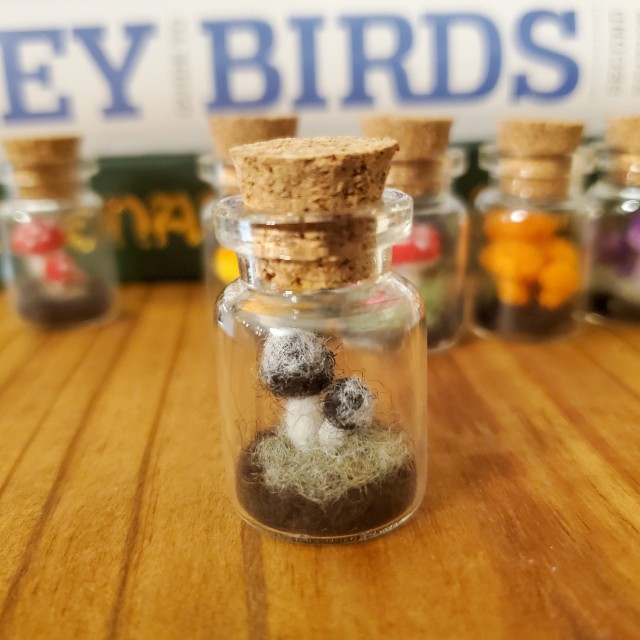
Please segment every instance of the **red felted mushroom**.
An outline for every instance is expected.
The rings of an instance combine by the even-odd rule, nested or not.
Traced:
[[[11,248],[14,253],[23,257],[31,272],[38,277],[43,277],[45,265],[45,257],[63,246],[64,242],[64,234],[54,223],[43,220],[33,220],[27,223],[20,224],[13,233],[11,241]]]
[[[401,243],[394,246],[392,252],[392,262],[397,265],[422,264],[435,261],[439,258],[441,251],[441,237],[439,232],[433,225],[415,225],[411,236]]]
[[[47,283],[55,287],[62,288],[83,284],[86,280],[86,274],[78,268],[71,258],[63,253],[59,253],[47,258],[44,276]]]

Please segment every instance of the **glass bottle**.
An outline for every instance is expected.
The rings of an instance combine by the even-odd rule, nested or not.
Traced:
[[[464,285],[468,248],[468,216],[465,206],[451,191],[452,180],[466,171],[466,157],[461,149],[448,149],[450,131],[452,123],[450,119],[375,114],[364,116],[360,121],[365,135],[374,137],[387,136],[397,140],[400,147],[391,164],[387,185],[399,189],[414,198],[413,230],[411,236],[393,248],[392,262],[394,270],[411,281],[421,294],[425,303],[428,331],[427,340],[429,349],[434,351],[446,349],[457,341],[461,333],[464,320]]]
[[[590,320],[610,319],[640,323],[640,117],[625,117],[612,120],[607,131],[607,145],[598,146],[596,159],[598,168],[602,173],[600,180],[592,186],[588,193],[591,214],[589,287],[588,316]]]
[[[426,351],[423,304],[415,287],[391,271],[391,246],[410,233],[412,198],[388,188],[380,199],[386,171],[376,175],[379,186],[375,199],[359,204],[344,202],[345,211],[326,203],[335,197],[318,196],[314,183],[296,178],[290,182],[299,195],[260,201],[243,189],[244,196],[228,197],[212,207],[216,233],[222,245],[238,253],[241,277],[222,291],[217,303],[218,337],[218,382],[227,471],[233,501],[241,516],[259,529],[292,540],[318,542],[362,540],[390,530],[410,516],[420,504],[426,484]],[[303,161],[327,160],[318,174],[329,191],[348,190],[355,175],[342,153],[346,146],[351,156],[367,157],[368,147],[361,149],[358,138],[312,138],[292,147],[292,158],[274,168],[264,156],[274,150],[265,143],[241,148],[259,148],[262,174],[287,185],[287,169],[304,172]],[[346,167],[344,182],[329,164]]]
[[[114,313],[116,272],[113,253],[103,225],[101,198],[88,187],[89,178],[98,170],[96,163],[78,160],[79,139],[70,137],[5,140],[5,150],[10,163],[2,167],[2,180],[7,189],[8,198],[0,204],[0,217],[2,230],[4,275],[13,305],[22,319],[45,328],[67,328],[106,319]]]
[[[230,149],[236,146],[277,138],[292,137],[296,135],[298,119],[294,116],[238,115],[216,115],[209,118],[210,128],[215,154],[205,154],[198,159],[198,176],[212,187],[212,199],[218,199],[237,194],[239,189],[236,173],[230,154]],[[216,240],[210,215],[212,210],[210,203],[205,203],[201,212],[201,222],[203,230],[203,268],[207,289],[216,293],[220,288],[236,279],[239,275],[237,257],[232,251],[219,245]]]
[[[438,159],[437,179],[428,182],[430,186],[420,193],[411,193],[414,200],[413,228],[410,237],[393,247],[392,258],[393,269],[411,281],[421,294],[425,303],[428,333],[427,338],[428,348],[433,351],[444,350],[454,345],[461,335],[464,321],[464,289],[468,247],[468,215],[465,205],[451,190],[452,179],[463,174],[466,167],[466,159],[462,149],[450,149]],[[387,185],[401,187],[401,183],[396,182],[393,162]]]
[[[490,173],[490,186],[479,194],[475,202],[477,215],[473,254],[475,260],[472,285],[474,330],[481,336],[493,335],[509,340],[542,341],[568,334],[576,328],[584,309],[584,270],[585,264],[582,185],[588,155],[577,150],[583,126],[575,123],[515,120],[503,122],[499,131],[498,146],[485,145],[480,148],[480,166]]]

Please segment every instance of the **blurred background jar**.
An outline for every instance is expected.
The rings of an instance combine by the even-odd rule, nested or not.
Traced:
[[[348,138],[314,138],[246,145],[233,152],[242,169],[243,195],[224,199],[212,207],[218,240],[239,255],[241,277],[226,287],[217,300],[218,380],[225,457],[232,501],[244,519],[260,529],[295,540],[324,542],[362,540],[388,531],[408,518],[422,501],[426,482],[426,348],[423,305],[414,286],[390,270],[391,246],[408,235],[411,225],[412,198],[394,189],[383,190],[389,162],[398,145],[391,140]]]
[[[480,166],[490,173],[490,186],[478,194],[475,203],[476,212],[473,248],[473,277],[470,288],[473,304],[473,329],[481,336],[495,336],[509,340],[540,341],[565,335],[575,330],[584,310],[584,271],[585,265],[584,226],[586,206],[583,196],[583,182],[590,158],[587,151],[578,150],[583,128],[581,123],[524,120],[506,120],[499,125],[497,145],[483,145],[480,150]]]
[[[32,139],[6,139],[4,145],[9,163],[2,166],[2,180],[9,197],[0,204],[2,230],[4,275],[14,307],[23,319],[45,328],[66,328],[106,319],[115,311],[116,272],[113,252],[104,228],[103,203],[100,197],[90,189],[88,182],[97,169],[95,163],[79,160],[79,139],[74,137]]]
[[[371,137],[389,137],[398,141],[400,149],[392,161],[387,183],[413,197],[414,201],[413,229],[410,236],[393,247],[392,262],[393,270],[410,280],[419,291],[425,303],[427,322],[427,341],[430,350],[443,350],[453,345],[461,335],[464,318],[464,285],[468,251],[468,217],[465,204],[452,193],[452,180],[466,172],[466,158],[462,149],[448,149],[452,120],[446,119],[377,115],[363,117],[361,123],[364,134]]]
[[[615,118],[610,122],[606,134],[606,144],[597,146],[596,160],[601,176],[588,192],[591,213],[588,318],[592,320],[610,319],[640,323],[640,116]]]
[[[203,232],[203,269],[206,286],[211,291],[219,291],[221,287],[235,280],[239,274],[236,254],[229,249],[219,245],[216,239],[211,216],[211,201],[240,193],[235,169],[230,154],[230,149],[237,146],[277,138],[295,137],[299,120],[294,116],[276,116],[218,115],[209,117],[210,130],[215,154],[202,155],[198,161],[198,173],[200,178],[212,187],[212,198],[202,206],[201,221]]]

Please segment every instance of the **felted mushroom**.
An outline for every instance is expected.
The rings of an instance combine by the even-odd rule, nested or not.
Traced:
[[[320,444],[326,449],[335,449],[342,443],[346,435],[350,432],[368,427],[372,424],[377,402],[375,395],[361,378],[353,376],[335,380],[322,394],[322,411],[324,418],[318,433]]]
[[[279,331],[271,331],[264,342],[259,372],[259,378],[264,386],[275,396],[284,399],[284,429],[291,440],[298,448],[306,448],[312,445],[324,418],[319,408],[319,393],[333,381],[335,358],[333,352],[327,347],[324,339],[315,333],[296,329]]]
[[[21,256],[31,274],[39,278],[44,276],[47,256],[60,249],[64,243],[64,234],[57,225],[52,222],[44,220],[32,220],[29,222],[20,224],[13,233],[11,241],[11,248],[14,254]]]
[[[392,263],[397,266],[401,266],[404,271],[415,266],[420,273],[426,268],[431,266],[439,260],[441,254],[442,244],[440,232],[434,226],[426,224],[422,224],[414,226],[411,236],[404,241],[394,246],[392,250]]]
[[[70,297],[84,293],[87,280],[87,275],[77,267],[75,263],[70,257],[63,253],[57,253],[48,257],[46,261],[44,276],[44,280],[45,286],[49,293],[59,296]]]

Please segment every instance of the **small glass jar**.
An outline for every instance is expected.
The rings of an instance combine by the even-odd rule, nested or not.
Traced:
[[[238,264],[236,254],[232,251],[219,245],[216,239],[211,218],[213,201],[239,193],[233,165],[216,159],[211,153],[198,157],[198,177],[212,187],[211,198],[204,202],[201,211],[201,227],[203,231],[203,245],[202,250],[203,270],[206,287],[214,297],[221,287],[235,280],[239,275]]]
[[[606,319],[640,323],[640,148],[634,151],[615,149],[603,145],[598,147],[596,159],[598,168],[602,173],[600,180],[593,185],[588,193],[591,214],[590,243],[590,253],[588,319],[595,321]],[[640,131],[640,118],[637,118],[635,127]]]
[[[478,194],[475,203],[477,213],[472,254],[474,258],[472,285],[474,331],[482,336],[493,336],[518,341],[544,341],[569,334],[576,329],[584,310],[584,276],[585,260],[583,179],[589,160],[588,152],[581,150],[553,154],[500,151],[495,145],[483,145],[480,150],[479,166],[490,173],[490,186]]]
[[[409,238],[393,247],[392,262],[394,270],[411,281],[421,294],[425,303],[428,332],[428,348],[433,351],[443,350],[454,345],[461,335],[464,321],[464,288],[468,249],[469,222],[466,207],[451,191],[452,180],[466,172],[466,157],[462,149],[450,149],[439,157],[420,162],[393,163],[388,181],[388,185],[402,188],[402,179],[398,172],[405,173],[411,164],[421,173],[418,180],[413,179],[411,183],[421,185],[418,195],[411,191],[414,201],[413,229]],[[427,161],[428,165],[426,180],[424,166]]]
[[[14,308],[24,320],[44,328],[52,329],[73,327],[106,319],[114,313],[116,272],[113,253],[103,225],[103,203],[100,197],[89,188],[89,180],[97,169],[97,163],[78,160],[76,154],[79,139],[73,138],[5,140],[5,147],[11,163],[3,165],[1,177],[9,197],[0,204],[0,218],[2,231],[4,275]]]
[[[201,179],[211,185],[213,191],[212,198],[219,199],[238,194],[239,188],[236,172],[229,152],[232,148],[241,145],[279,138],[295,137],[297,131],[298,121],[297,116],[256,114],[251,115],[227,114],[209,116],[209,123],[215,155],[209,154],[201,156],[198,161],[198,172]],[[233,251],[219,245],[216,239],[211,218],[212,207],[206,202],[201,211],[201,222],[204,234],[203,241],[203,268],[207,289],[215,295],[225,285],[236,279],[239,274],[237,256]]]
[[[240,196],[227,198],[214,205],[212,212],[219,242],[239,255],[240,278],[225,289],[217,301],[219,397],[227,471],[234,503],[243,519],[262,530],[292,540],[318,542],[363,540],[390,530],[410,516],[422,501],[426,482],[426,348],[423,304],[415,287],[391,271],[391,246],[407,236],[411,227],[412,198],[396,190],[386,188],[381,201],[346,214],[263,213],[245,207]]]

